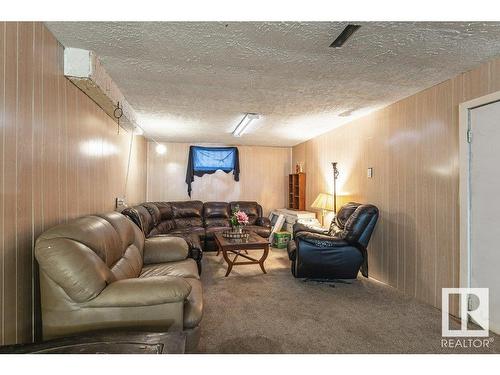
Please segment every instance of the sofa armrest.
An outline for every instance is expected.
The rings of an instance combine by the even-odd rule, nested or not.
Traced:
[[[129,218],[136,226],[140,228],[140,230],[144,232],[140,218],[139,214],[135,208],[131,207],[128,207],[121,211],[121,213]]]
[[[185,239],[189,246],[189,252],[188,257],[192,258],[198,262],[200,262],[202,258],[203,252],[200,240],[200,235],[194,233],[183,237]]]
[[[265,217],[258,217],[256,220],[255,225],[270,228],[271,226],[271,222],[269,218]]]
[[[191,285],[180,277],[166,276],[158,276],[160,277],[137,278],[125,279],[114,282],[108,285],[98,296],[82,305],[82,306],[99,308],[108,307],[129,307],[148,306],[185,301],[191,292]]]
[[[154,236],[146,239],[144,245],[144,264],[153,264],[177,261],[183,260],[187,258],[189,253],[189,246],[185,239],[180,237]]]
[[[333,247],[352,246],[346,240],[325,234],[309,232],[299,232],[296,237],[296,241],[300,242],[303,241],[311,244],[314,246],[322,248],[327,247]]]

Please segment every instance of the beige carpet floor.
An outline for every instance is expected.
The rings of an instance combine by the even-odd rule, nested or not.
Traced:
[[[268,274],[263,274],[258,266],[235,266],[230,276],[224,277],[227,267],[221,256],[208,251],[204,254],[202,275],[205,307],[201,328],[202,332],[198,352],[203,353],[446,353],[468,353],[475,352],[498,353],[500,348],[499,337],[493,334],[489,349],[441,348],[441,314],[439,310],[408,297],[390,287],[369,279],[360,278],[351,284],[335,283],[305,282],[292,276],[285,250],[273,249],[265,263]]]

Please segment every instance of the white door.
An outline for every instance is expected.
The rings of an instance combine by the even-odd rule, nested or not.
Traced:
[[[470,220],[470,287],[476,287],[489,288],[489,312],[490,330],[498,334],[500,333],[500,101],[470,110],[470,123],[469,124],[472,136],[470,147],[470,201],[471,205]]]

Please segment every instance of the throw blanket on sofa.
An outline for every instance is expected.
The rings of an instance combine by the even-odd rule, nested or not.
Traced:
[[[186,183],[188,186],[188,194],[191,198],[191,193],[192,189],[191,184],[194,180],[194,176],[202,177],[205,174],[214,174],[217,170],[221,170],[227,173],[233,171],[235,181],[239,181],[239,156],[237,147],[212,147],[190,146],[186,176]]]

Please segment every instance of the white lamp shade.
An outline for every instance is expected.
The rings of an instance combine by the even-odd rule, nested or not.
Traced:
[[[317,197],[313,203],[311,207],[324,210],[333,211],[333,195],[325,193],[320,193]]]

